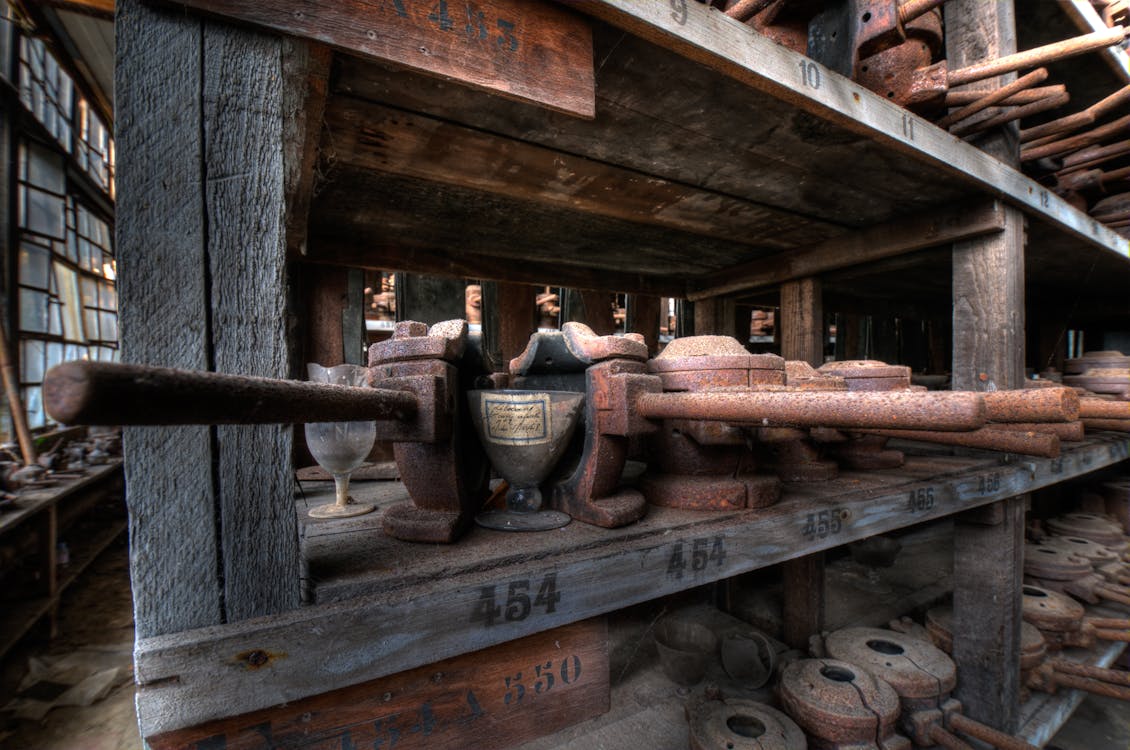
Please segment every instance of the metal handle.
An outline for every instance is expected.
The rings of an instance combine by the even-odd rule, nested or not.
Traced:
[[[46,410],[52,418],[66,425],[172,425],[336,422],[366,420],[407,420],[417,412],[417,399],[413,393],[386,389],[353,387],[146,366],[75,361],[64,363],[49,370],[44,379],[43,394]]]

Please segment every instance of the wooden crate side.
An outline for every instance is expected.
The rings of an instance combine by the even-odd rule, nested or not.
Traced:
[[[605,618],[594,618],[387,677],[275,707],[148,738],[151,750],[249,750],[263,748],[419,748],[465,750],[504,748],[542,736],[609,710],[608,636]]]

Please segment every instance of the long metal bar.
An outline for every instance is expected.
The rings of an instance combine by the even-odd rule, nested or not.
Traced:
[[[1062,387],[995,391],[982,393],[986,406],[988,420],[996,422],[1070,422],[1078,418],[1081,400],[1073,389]]]
[[[947,82],[950,87],[958,86],[994,77],[1022,69],[1035,67],[1120,43],[1125,37],[1125,30],[1120,26],[1053,43],[949,72],[947,76]]]
[[[1007,734],[960,714],[952,714],[949,718],[950,727],[954,730],[970,736],[987,743],[1001,750],[1039,750],[1036,746],[1012,735]]]
[[[50,369],[43,382],[44,405],[51,417],[67,425],[165,425],[298,423],[366,420],[409,419],[417,412],[416,395],[405,391],[356,387],[134,365],[87,362],[69,362]]]
[[[951,113],[934,124],[941,128],[947,128],[979,112],[1047,79],[1048,73],[1047,68],[1038,68],[1004,87],[987,93],[981,98],[966,106]]]
[[[860,430],[865,433],[932,443],[999,451],[1016,454],[1055,458],[1060,455],[1060,443],[1057,435],[1040,432],[1021,432],[997,429],[992,426],[968,432],[945,432],[933,430],[872,429]]]
[[[1056,672],[1062,674],[1071,674],[1101,681],[1106,683],[1130,687],[1130,673],[1112,669],[1077,663],[1066,659],[1056,658],[1049,662]]]
[[[640,416],[652,419],[690,419],[719,421],[758,426],[819,426],[839,428],[899,428],[956,431],[977,429],[984,424],[986,411],[981,394],[968,392],[844,392],[810,391],[803,392],[754,391],[750,392],[708,392],[643,394],[635,404]]]

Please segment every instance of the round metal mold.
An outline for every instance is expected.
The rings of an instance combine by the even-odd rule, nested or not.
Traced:
[[[1092,540],[1077,536],[1068,536],[1052,535],[1043,540],[1042,544],[1058,547],[1085,558],[1094,565],[1101,565],[1120,561],[1119,554],[1107,547]]]
[[[956,684],[956,669],[952,659],[934,645],[899,632],[875,628],[858,627],[842,629],[832,633],[825,639],[825,649],[834,658],[860,665],[876,677],[890,684],[901,698],[914,700],[935,698],[950,693]]]
[[[780,700],[783,708],[808,735],[824,742],[837,743],[873,741],[892,733],[900,711],[899,697],[889,684],[872,676],[867,670],[855,664],[831,658],[797,660],[786,667],[782,674],[779,686]]]
[[[1026,543],[1024,555],[1024,575],[1054,581],[1073,581],[1093,573],[1093,567],[1085,558],[1058,547],[1045,544]]]
[[[1084,607],[1072,598],[1061,593],[1037,586],[1025,584],[1022,588],[1022,618],[1041,630],[1052,632],[1072,632],[1081,628],[1085,614]]]
[[[818,368],[818,372],[843,378],[849,391],[881,391],[905,389],[911,387],[911,374],[909,366],[891,365],[875,360],[848,360],[828,362]]]
[[[1109,518],[1096,514],[1076,512],[1066,514],[1046,520],[1046,526],[1053,535],[1080,537],[1120,550],[1126,546],[1126,540],[1121,527]]]
[[[784,713],[765,704],[743,699],[731,699],[723,701],[707,701],[688,709],[690,744],[691,750],[805,750],[807,743],[804,733],[798,725]]]
[[[659,655],[660,665],[665,675],[678,685],[689,686],[696,684],[702,680],[709,664],[714,658],[718,651],[719,644],[717,635],[706,625],[686,619],[668,617],[659,622],[654,631],[654,641]]]
[[[722,667],[729,677],[746,689],[755,690],[766,685],[772,677],[776,666],[776,654],[771,644],[766,637],[755,631],[751,630],[727,633],[721,640],[720,652]]]
[[[1046,641],[1038,628],[1026,620],[1021,626],[1021,642],[1020,669],[1026,671],[1035,668],[1045,660],[1047,653]],[[952,654],[952,623],[953,617],[952,606],[931,608],[926,615],[926,629],[936,646],[948,654]]]

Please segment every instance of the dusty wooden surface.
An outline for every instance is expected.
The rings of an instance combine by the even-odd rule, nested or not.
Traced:
[[[1105,433],[1067,449],[1061,458],[1002,463],[1000,456],[912,458],[898,471],[844,474],[839,480],[817,486],[792,486],[781,503],[765,510],[712,514],[652,507],[639,523],[610,531],[578,523],[544,534],[511,535],[475,528],[455,545],[415,545],[386,538],[379,533],[381,510],[405,498],[399,483],[357,484],[355,496],[378,504],[378,513],[343,522],[303,521],[308,588],[317,603],[278,616],[142,640],[138,648],[139,714],[145,735],[325,692],[630,605],[899,528],[993,502],[1085,473],[1127,457],[1130,446],[1125,436]],[[254,650],[286,655],[261,669],[248,673],[239,655]],[[530,597],[530,607],[486,618],[484,601],[505,609],[510,595]],[[330,489],[325,484],[318,495],[311,486],[298,509],[328,501]],[[299,646],[313,636],[335,643],[333,655]],[[934,502],[925,509],[908,501],[912,491],[933,489]],[[533,602],[538,592],[551,588],[562,595],[552,609]]]
[[[197,749],[217,747],[227,750],[269,748],[380,747],[465,749],[507,747],[556,732],[570,725],[602,714],[609,709],[609,671],[607,626],[602,617],[565,626],[363,684],[268,709],[149,738],[151,750]]]
[[[554,4],[516,0],[480,0],[472,8],[399,0],[349,0],[342,2],[305,4],[298,10],[293,3],[280,0],[174,0],[178,4],[292,35],[316,40],[350,53],[385,60],[438,77],[583,117],[593,116],[593,88],[591,36],[585,20]]]

